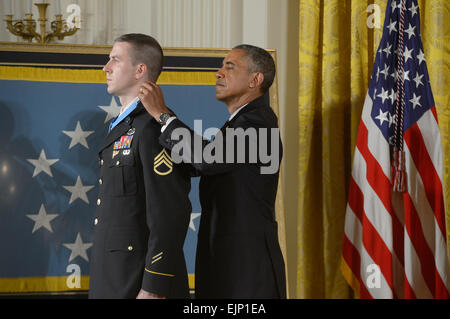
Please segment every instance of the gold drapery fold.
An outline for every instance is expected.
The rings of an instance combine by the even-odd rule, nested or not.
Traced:
[[[352,1],[348,0],[299,0],[299,119],[299,186],[297,287],[296,292],[297,298],[349,298],[352,294],[340,271],[340,263],[348,185],[357,130],[378,44],[381,39],[387,0]],[[450,110],[449,106],[450,68],[450,2],[446,0],[419,0],[422,39],[442,136],[444,197],[446,202],[447,238],[449,243],[450,206],[449,181],[449,128]],[[380,28],[375,25],[378,11]]]

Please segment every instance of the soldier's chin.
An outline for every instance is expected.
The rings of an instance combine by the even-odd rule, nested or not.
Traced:
[[[114,94],[114,89],[112,87],[108,86],[107,88],[107,92],[112,95]]]

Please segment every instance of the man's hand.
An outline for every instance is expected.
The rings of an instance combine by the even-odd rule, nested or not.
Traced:
[[[161,113],[171,113],[165,104],[162,92],[159,86],[152,82],[146,82],[140,87],[139,91],[138,96],[148,113],[158,121]]]
[[[166,297],[151,293],[146,291],[142,289],[141,289],[138,294],[136,298],[137,299],[166,299]]]

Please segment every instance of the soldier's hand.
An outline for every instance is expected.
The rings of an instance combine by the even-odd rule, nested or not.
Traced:
[[[142,289],[141,289],[138,294],[136,298],[137,299],[167,299],[163,296],[162,296],[148,292]]]
[[[158,121],[161,113],[169,113],[169,110],[165,104],[164,99],[161,88],[153,82],[149,81],[144,83],[139,90],[138,96],[148,113]]]

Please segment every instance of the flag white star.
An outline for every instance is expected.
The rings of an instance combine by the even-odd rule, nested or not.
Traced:
[[[121,106],[118,105],[114,97],[112,97],[110,104],[111,105],[105,106],[97,106],[100,108],[104,111],[107,112],[106,119],[105,117],[104,123],[106,123],[110,120],[118,116],[120,112]]]
[[[413,80],[414,82],[415,80],[416,86],[417,89],[419,85],[422,84],[423,86],[423,84],[422,80],[421,80],[424,75],[423,74],[419,76],[419,71],[418,73],[417,71],[416,76]]]
[[[415,35],[414,30],[416,27],[415,25],[413,28],[411,24],[409,24],[409,28],[404,32],[408,33],[408,39],[412,38],[410,37],[413,36]]]
[[[190,219],[189,228],[190,228],[194,231],[196,231],[196,226],[195,228],[194,220],[200,216],[202,214],[198,213],[191,213],[190,215]]]
[[[36,167],[35,168],[32,177],[34,177],[40,173],[42,171],[46,173],[50,176],[53,177],[53,175],[50,166],[54,164],[60,160],[58,159],[47,159],[46,156],[44,149],[42,149],[38,159],[27,159],[28,163],[29,162]]]
[[[394,113],[393,116],[390,112],[389,114],[389,127],[390,129],[391,125],[395,123],[395,119],[396,115]]]
[[[423,53],[422,49],[420,49],[420,52],[417,56],[417,57],[419,60],[419,67],[421,64],[425,59],[424,52]]]
[[[387,27],[389,31],[389,33],[390,35],[392,31],[398,32],[397,31],[396,26],[397,22],[396,21],[392,22],[392,20],[390,20],[390,24]]]
[[[382,103],[384,104],[385,100],[388,99],[388,92],[389,91],[385,90],[384,89],[382,86],[382,92],[376,96],[379,97],[382,99]]]
[[[69,262],[70,262],[75,258],[79,256],[87,261],[89,261],[86,250],[90,248],[92,245],[92,243],[83,243],[80,233],[78,233],[75,242],[71,244],[63,244],[64,246],[70,250],[71,250],[71,253],[69,258]]]
[[[384,69],[379,72],[383,74],[385,75],[385,81],[386,79],[388,74],[389,66],[385,64],[385,65]]]
[[[388,46],[382,50],[386,53],[386,55],[388,58],[391,53],[391,50],[392,44],[388,44],[390,45],[386,45]]]
[[[390,93],[389,97],[391,101],[391,104],[394,105],[394,101],[395,102],[397,98],[397,93],[393,90],[395,89],[391,89],[391,95]]]
[[[395,0],[391,3],[392,12],[394,12],[396,8],[402,9],[401,8],[401,3],[399,4],[397,4]]]
[[[63,133],[67,135],[72,139],[68,149],[70,149],[74,146],[79,143],[80,144],[88,149],[89,149],[86,139],[88,136],[94,133],[94,131],[83,131],[83,130],[79,121],[77,121],[76,127],[74,131],[62,131]]]
[[[376,117],[374,117],[380,121],[380,126],[382,125],[384,121],[389,122],[388,117],[387,118],[388,112],[386,111],[387,112],[382,112],[381,108],[379,111],[379,115]]]
[[[69,205],[70,204],[79,198],[88,204],[89,204],[89,201],[86,193],[93,188],[95,187],[93,186],[84,186],[81,180],[80,176],[78,176],[76,182],[74,186],[63,186],[64,188],[70,192],[71,192],[71,196],[69,201]]]
[[[412,3],[410,8],[408,9],[411,13],[413,18],[414,16],[414,15],[418,13],[417,10],[419,8],[418,4],[416,7],[414,4],[414,3]]]
[[[43,204],[42,204],[38,213],[39,214],[27,214],[26,216],[35,222],[32,232],[33,233],[42,227],[46,228],[48,231],[53,232],[50,222],[59,215],[57,214],[47,214],[46,210]]]
[[[422,96],[416,96],[414,92],[413,94],[413,98],[409,101],[413,104],[413,108],[414,110],[417,105],[421,106],[420,102],[419,101],[421,97]]]
[[[411,52],[412,54],[413,48],[409,50],[408,49],[405,45],[405,47],[404,56],[405,60],[404,62],[406,63],[410,57],[412,60]]]

